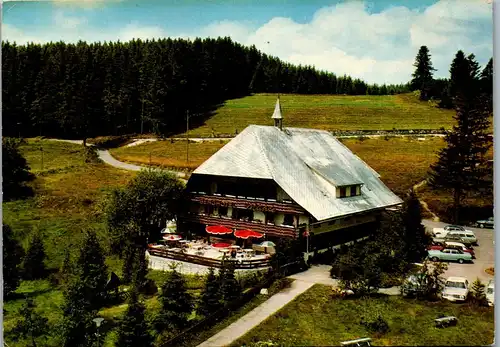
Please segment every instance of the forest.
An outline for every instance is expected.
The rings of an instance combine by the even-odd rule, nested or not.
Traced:
[[[2,43],[3,111],[3,136],[28,137],[39,136],[69,138],[89,138],[98,136],[153,132],[166,136],[185,130],[187,113],[191,127],[195,127],[209,117],[215,109],[228,99],[241,97],[254,93],[342,94],[353,95],[384,95],[408,92],[411,85],[370,85],[361,80],[318,70],[310,66],[296,66],[258,51],[255,46],[245,47],[227,37],[215,39],[196,39],[192,41],[183,39],[137,40],[122,42],[87,43],[81,41],[75,44],[60,42],[41,44],[18,45],[8,42]]]

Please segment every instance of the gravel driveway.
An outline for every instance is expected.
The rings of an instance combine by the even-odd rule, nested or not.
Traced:
[[[485,269],[494,266],[495,255],[494,246],[494,229],[484,229],[469,227],[465,227],[465,228],[473,231],[478,239],[479,246],[474,247],[476,258],[472,264],[468,263],[460,264],[452,262],[448,263],[448,270],[444,273],[444,277],[454,276],[465,277],[472,283],[478,276],[483,282],[487,282],[495,277],[484,272]],[[423,220],[423,223],[429,231],[437,227],[442,227],[449,224],[449,223],[436,222],[428,220]]]

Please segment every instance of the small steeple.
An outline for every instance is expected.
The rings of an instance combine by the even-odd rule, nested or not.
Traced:
[[[280,128],[278,129],[282,130],[282,121],[283,119],[281,109],[280,100],[279,96],[278,96],[275,107],[273,115],[272,114],[272,118],[274,121],[274,126]]]

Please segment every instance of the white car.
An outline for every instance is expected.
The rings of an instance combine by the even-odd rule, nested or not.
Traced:
[[[493,306],[494,304],[494,280],[490,280],[486,289],[486,296],[489,306]]]
[[[443,228],[434,228],[432,232],[434,238],[443,238],[451,231],[456,231],[471,232],[473,231],[463,228],[465,227],[454,225],[447,225]]]
[[[450,277],[446,280],[442,294],[442,298],[453,302],[460,301],[466,301],[469,293],[469,283],[467,279],[463,277]]]

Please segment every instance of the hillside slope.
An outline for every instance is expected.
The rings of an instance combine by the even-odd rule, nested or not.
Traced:
[[[427,129],[452,128],[454,110],[440,109],[427,102],[421,102],[412,94],[405,94],[381,96],[365,95],[361,96],[327,95],[307,95],[285,94],[280,96],[285,126],[312,128],[328,130],[389,130],[394,128],[399,129]],[[277,94],[257,94],[243,98],[227,100],[223,106],[216,110],[214,115],[200,126],[190,130],[189,135],[195,137],[233,135],[243,129],[250,124],[271,125],[271,117],[276,102]]]

